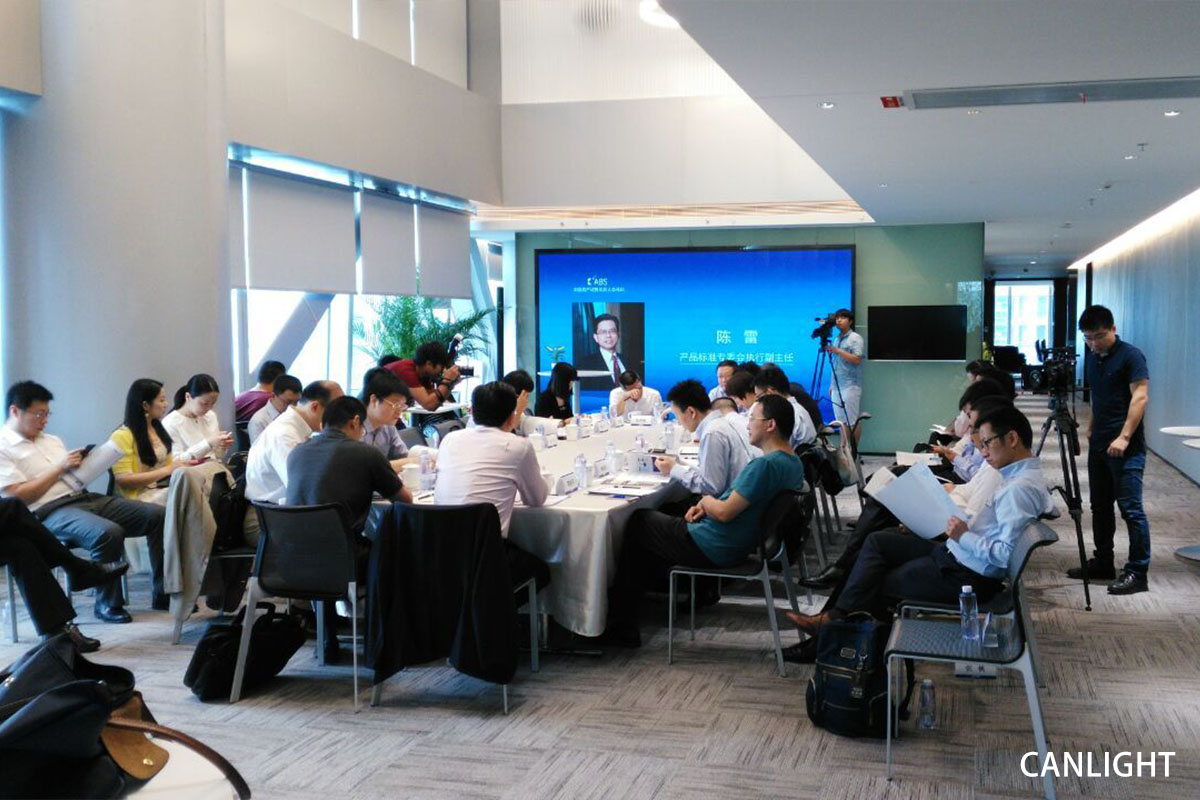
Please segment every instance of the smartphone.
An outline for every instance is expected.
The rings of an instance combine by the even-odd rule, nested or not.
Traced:
[[[96,446],[95,444],[89,444],[82,448],[80,452],[82,458],[86,458],[90,453]]]

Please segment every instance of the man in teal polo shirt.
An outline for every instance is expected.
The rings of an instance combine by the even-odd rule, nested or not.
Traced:
[[[672,566],[725,567],[740,563],[757,547],[760,518],[779,491],[804,489],[804,469],[788,443],[796,420],[791,404],[781,395],[764,395],[751,407],[748,419],[750,443],[764,451],[762,456],[751,460],[721,497],[706,495],[680,519],[653,510],[636,511],[627,528],[615,581],[609,592],[609,621],[605,636],[611,643],[629,647],[639,647],[638,611],[645,588],[663,577]]]

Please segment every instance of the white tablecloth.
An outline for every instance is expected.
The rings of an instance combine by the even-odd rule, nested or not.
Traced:
[[[579,491],[550,506],[533,508],[516,505],[510,525],[509,538],[513,543],[546,562],[550,568],[551,584],[541,594],[542,610],[548,612],[559,624],[580,635],[597,637],[604,631],[607,617],[607,590],[615,571],[624,529],[634,511],[643,508],[655,508],[667,502],[685,498],[689,493],[678,483],[668,483],[650,495],[633,500],[594,495]],[[578,441],[558,441],[557,446],[537,453],[543,469],[557,475],[572,471],[576,453],[583,451],[592,462],[604,456],[607,441],[611,438],[620,450],[629,452],[637,432],[644,434],[649,445],[661,444],[661,432],[656,439],[651,427],[625,426]],[[373,512],[367,526],[377,525],[378,514]]]

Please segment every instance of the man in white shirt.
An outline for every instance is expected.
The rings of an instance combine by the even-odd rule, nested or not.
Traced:
[[[789,382],[786,375],[780,368],[767,366],[762,368],[754,378],[753,384],[757,397],[771,393],[784,397],[792,405],[795,416],[795,425],[791,438],[792,448],[813,443],[816,439],[816,430],[810,414],[791,395]]]
[[[252,446],[269,424],[279,417],[284,411],[297,403],[303,387],[296,377],[285,374],[276,378],[273,384],[273,395],[250,419],[247,428],[247,433]]]
[[[727,397],[726,386],[729,379],[736,370],[738,365],[736,361],[728,359],[720,362],[716,368],[717,384],[708,392],[710,400],[715,400],[719,398]]]
[[[7,395],[8,419],[0,434],[0,490],[5,496],[18,498],[65,546],[89,550],[93,560],[100,563],[114,563],[123,560],[125,537],[146,536],[150,550],[152,578],[152,603],[155,608],[167,608],[167,598],[163,590],[163,531],[165,507],[89,492],[73,472],[83,461],[83,449],[67,451],[61,439],[45,432],[53,395],[48,389],[32,381],[22,381],[9,388]],[[111,582],[97,588],[94,614],[103,622],[128,623],[133,619],[126,610],[119,582]]]
[[[653,413],[654,408],[662,402],[661,394],[653,388],[644,386],[638,374],[632,371],[625,371],[620,376],[620,386],[610,391],[609,402],[610,412],[617,415],[622,416],[628,413],[645,415]]]
[[[472,410],[476,426],[454,432],[442,441],[438,454],[435,501],[439,505],[491,503],[498,511],[514,586],[535,576],[539,588],[549,582],[549,572],[545,563],[511,543],[508,536],[513,507],[518,493],[524,506],[536,507],[545,504],[548,492],[533,446],[527,439],[510,435],[518,423],[517,394],[509,384],[498,381],[479,386],[472,392]]]
[[[668,400],[679,424],[699,437],[699,463],[695,466],[682,463],[670,455],[659,456],[655,462],[659,472],[670,475],[672,480],[681,484],[694,495],[722,496],[753,457],[748,440],[727,420],[722,412],[712,409],[707,393],[698,381],[690,379],[676,384],[668,393]],[[686,511],[695,501],[691,501],[681,511]]]
[[[345,394],[340,385],[332,381],[316,381],[303,388],[298,404],[284,411],[265,429],[249,451],[246,470],[246,496],[250,501],[280,503],[284,502],[287,494],[287,457],[295,447],[308,441],[313,434],[321,430],[321,421],[324,410],[330,401]]]
[[[712,407],[724,415],[724,419],[732,425],[743,437],[750,449],[753,458],[762,454],[760,449],[750,444],[748,416],[739,412],[738,406],[732,397],[722,396],[712,401]]]

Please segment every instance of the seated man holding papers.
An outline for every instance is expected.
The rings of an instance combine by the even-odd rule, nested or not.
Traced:
[[[304,387],[299,402],[286,410],[267,427],[251,447],[247,459],[245,492],[247,499],[257,502],[283,503],[286,497],[288,485],[288,457],[294,448],[308,441],[321,427],[322,414],[329,403],[344,394],[339,384],[332,381],[315,381]]]
[[[978,440],[989,464],[1000,472],[1004,480],[991,501],[968,523],[959,516],[950,517],[945,527],[946,543],[935,543],[929,538],[888,531],[875,532],[868,537],[833,609],[813,615],[786,613],[803,632],[815,635],[824,622],[854,611],[867,611],[883,617],[885,605],[896,599],[954,603],[963,585],[970,584],[981,599],[986,601],[1002,587],[1013,543],[1027,525],[1054,509],[1037,458],[1031,453],[1032,431],[1026,416],[1010,405],[996,407],[978,418]]]
[[[674,456],[664,455],[654,459],[658,471],[684,486],[694,495],[721,495],[727,490],[753,457],[750,445],[720,411],[712,409],[708,394],[698,381],[689,379],[676,384],[668,393],[667,397],[677,421],[689,432],[699,436],[699,462],[697,466],[681,463]],[[688,503],[688,508],[694,503],[694,499]]]
[[[643,592],[676,565],[704,567],[729,566],[742,562],[757,547],[760,519],[770,502],[783,490],[803,490],[804,468],[789,443],[795,413],[785,397],[766,395],[752,408],[749,416],[751,440],[765,455],[750,462],[720,496],[706,495],[681,518],[649,510],[636,511],[626,529],[615,579],[609,593],[609,621],[605,636],[611,643],[627,647],[639,647],[641,642],[638,617]]]

